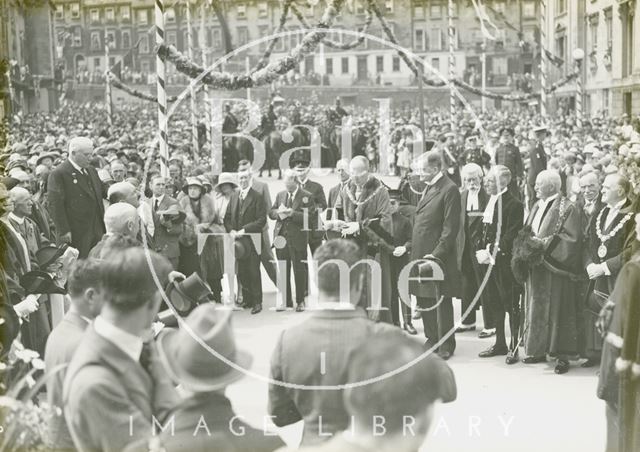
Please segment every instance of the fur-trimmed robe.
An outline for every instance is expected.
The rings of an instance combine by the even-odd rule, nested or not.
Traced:
[[[582,234],[580,215],[578,208],[566,198],[559,196],[552,203],[541,224],[537,237],[551,240],[546,245],[544,263],[533,267],[530,271],[527,282],[525,351],[528,356],[563,355],[578,353],[578,320],[581,316],[581,306],[578,294],[578,281],[570,276],[581,272],[581,256]],[[526,224],[530,226],[540,204],[535,204]],[[564,202],[564,210],[559,231],[555,234],[561,213],[560,206]]]
[[[351,200],[355,198],[356,184],[351,180],[343,187],[336,201],[335,208],[343,210],[345,222],[358,222],[360,226],[360,232],[352,237],[367,253],[370,258],[375,256],[375,260],[380,265],[381,283],[381,302],[382,310],[380,314],[380,320],[391,323],[390,300],[391,293],[390,258],[388,253],[379,253],[381,238],[375,234],[374,229],[380,228],[388,232],[391,228],[391,211],[389,194],[386,188],[377,178],[370,176],[368,181],[364,185],[358,202],[367,201],[362,204],[358,205]],[[372,306],[371,293],[369,286],[372,281],[370,270],[367,275],[366,289],[363,294],[366,300],[365,308]],[[374,228],[369,227],[372,223],[376,224]]]

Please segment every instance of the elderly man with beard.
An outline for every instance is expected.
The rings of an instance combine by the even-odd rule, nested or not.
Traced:
[[[369,311],[371,316],[388,322],[392,321],[389,306],[391,288],[390,267],[389,256],[385,253],[379,253],[380,237],[376,231],[384,235],[390,230],[391,220],[390,198],[385,185],[371,174],[368,160],[363,156],[355,156],[349,164],[350,180],[342,189],[336,201],[335,208],[343,210],[344,221],[338,220],[328,222],[327,229],[339,230],[342,236],[354,240],[365,254],[371,259],[377,259],[382,279],[379,294],[381,300],[373,300],[370,284],[366,284],[363,295],[368,302],[373,302],[374,309]],[[373,282],[371,273],[367,273],[367,277],[369,281]]]

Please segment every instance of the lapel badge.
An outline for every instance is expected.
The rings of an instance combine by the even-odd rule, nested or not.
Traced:
[[[304,202],[302,203],[307,203],[309,202],[309,198],[305,196],[306,197],[303,197],[302,201]]]

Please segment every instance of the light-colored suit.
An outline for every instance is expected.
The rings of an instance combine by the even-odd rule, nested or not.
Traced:
[[[47,340],[44,357],[47,373],[54,372],[46,381],[47,395],[47,402],[52,406],[63,409],[63,386],[68,365],[78,347],[88,325],[87,321],[74,311],[69,311],[58,325],[52,331]],[[49,442],[48,446],[54,449],[73,449],[73,442],[63,414],[53,415],[49,425]]]
[[[170,380],[165,376],[156,380],[155,384],[140,363],[135,361],[113,343],[99,335],[92,324],[85,333],[77,350],[70,363],[64,385],[64,414],[76,448],[82,451],[95,450],[119,452],[128,444],[148,436],[152,425],[152,415],[162,423],[177,401],[177,396]]]

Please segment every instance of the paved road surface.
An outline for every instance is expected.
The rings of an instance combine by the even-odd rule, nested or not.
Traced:
[[[487,451],[550,452],[568,451],[597,452],[604,450],[605,432],[604,405],[595,395],[597,377],[595,369],[580,369],[574,362],[570,372],[560,376],[553,373],[553,363],[533,365],[518,364],[508,367],[501,358],[479,359],[477,353],[489,346],[492,339],[479,339],[476,333],[457,334],[457,347],[455,355],[449,362],[455,373],[458,386],[458,399],[455,403],[438,406],[432,430],[423,449],[435,452]],[[309,313],[275,312],[267,308],[275,306],[275,294],[269,281],[265,286],[265,310],[259,315],[251,316],[248,311],[235,312],[233,322],[239,345],[253,354],[254,362],[251,370],[256,376],[248,376],[228,388],[228,393],[237,412],[258,428],[263,428],[267,414],[267,381],[270,355],[279,333],[282,329],[301,321]],[[296,445],[301,436],[302,422],[278,431],[288,444]],[[311,177],[324,183],[327,191],[335,182],[335,176]],[[280,182],[270,181],[273,196],[284,187]],[[460,315],[460,303],[454,302],[457,319]],[[416,324],[422,336],[421,322],[417,320]],[[263,281],[268,280],[263,273]]]

